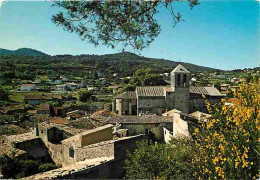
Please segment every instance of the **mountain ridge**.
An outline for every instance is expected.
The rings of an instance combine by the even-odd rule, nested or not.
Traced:
[[[16,50],[11,50],[0,48],[0,55],[16,55],[31,56],[51,56],[47,54],[37,50],[29,48],[20,48]]]
[[[99,63],[108,62],[128,62],[132,63],[135,62],[149,64],[149,63],[158,65],[159,66],[168,68],[175,67],[179,64],[183,65],[187,68],[192,71],[201,71],[199,72],[208,71],[214,71],[219,70],[214,68],[196,65],[191,63],[174,61],[160,58],[155,58],[145,57],[128,51],[111,54],[97,55],[86,54],[74,55],[67,54],[61,55],[56,55],[52,56],[37,50],[29,48],[20,48],[16,50],[14,50],[0,49],[0,56],[3,55],[34,56],[47,57],[52,59],[55,58],[66,61],[69,59],[75,59],[79,60],[79,62],[91,60]]]

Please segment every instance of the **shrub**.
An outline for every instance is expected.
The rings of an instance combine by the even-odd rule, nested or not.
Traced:
[[[53,169],[57,169],[57,168],[61,167],[61,166],[53,164],[54,163],[44,163],[46,164],[41,164],[39,167],[39,171],[42,172],[48,171]]]
[[[259,156],[260,128],[260,81],[254,83],[241,85],[238,91],[234,93],[234,97],[237,98],[233,103],[233,105],[226,106],[224,100],[219,104],[214,107],[207,106],[213,117],[207,123],[203,123],[200,130],[197,128],[194,134],[195,140],[195,148],[200,151],[195,160],[195,163],[197,168],[194,174],[196,178],[211,179],[218,179],[222,178],[231,179],[256,179],[259,175],[260,160]]]

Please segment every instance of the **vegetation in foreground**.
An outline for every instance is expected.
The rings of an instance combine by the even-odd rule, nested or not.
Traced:
[[[232,106],[226,106],[224,101],[218,104],[213,107],[208,104],[208,108],[212,115],[212,119],[208,120],[206,123],[202,123],[195,131],[192,135],[191,143],[189,143],[189,138],[185,140],[181,139],[174,139],[169,146],[161,144],[156,145],[141,144],[138,149],[128,155],[128,158],[125,163],[126,175],[127,178],[136,179],[157,178],[184,179],[188,178],[203,179],[255,179],[259,178],[260,166],[260,149],[259,145],[260,141],[260,81],[241,85],[238,91],[234,94],[235,100]]]

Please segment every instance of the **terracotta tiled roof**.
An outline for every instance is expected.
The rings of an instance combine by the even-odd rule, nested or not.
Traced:
[[[190,93],[195,94],[207,95],[212,96],[225,96],[219,92],[218,89],[217,89],[213,87],[203,87],[195,86],[191,86],[190,89]]]
[[[165,86],[141,86],[136,88],[137,94],[138,97],[142,96],[147,97],[152,97],[150,96],[154,97],[156,96],[157,97],[164,97],[166,92],[166,88],[168,87]]]
[[[21,86],[37,86],[34,84],[21,84]]]
[[[48,104],[40,104],[38,108],[38,110],[50,110],[50,105]]]
[[[114,98],[117,99],[136,99],[136,92],[134,91],[129,91],[122,93],[115,96]]]
[[[55,99],[62,100],[62,96],[58,94],[28,94],[24,96],[24,99],[27,100],[50,100]]]
[[[162,116],[158,116],[150,115],[152,116],[147,115],[149,116],[122,116],[112,117],[108,117],[108,123],[115,124],[115,123],[132,124],[141,124],[158,123],[169,122],[173,122],[173,121],[172,117]]]

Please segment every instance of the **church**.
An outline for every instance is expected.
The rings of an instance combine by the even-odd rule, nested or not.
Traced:
[[[142,86],[136,87],[136,91],[129,91],[116,95],[113,100],[112,110],[119,115],[143,115],[152,114],[161,115],[166,112],[175,109],[182,111],[184,113],[191,113],[196,111],[207,112],[205,104],[205,100],[209,100],[208,101],[213,104],[219,102],[225,96],[219,92],[216,88],[212,87],[208,87],[190,86],[190,72],[180,64],[171,72],[171,86]],[[204,95],[207,98],[203,98]]]

